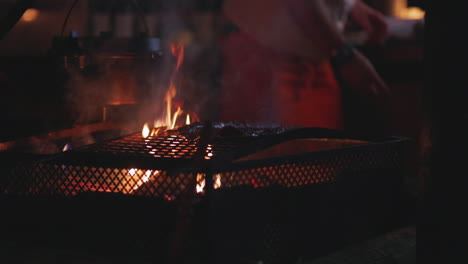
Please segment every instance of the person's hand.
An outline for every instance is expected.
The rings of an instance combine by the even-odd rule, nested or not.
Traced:
[[[355,50],[352,59],[338,68],[340,76],[345,85],[364,98],[368,98],[377,102],[381,102],[386,101],[390,93],[389,88],[381,78],[369,60],[362,54],[359,51]]]
[[[350,11],[349,15],[352,21],[353,22],[367,32],[368,36],[368,43],[375,44],[380,44],[384,42],[388,37],[388,24],[383,14],[376,10],[370,7],[361,0],[357,0],[355,4]]]

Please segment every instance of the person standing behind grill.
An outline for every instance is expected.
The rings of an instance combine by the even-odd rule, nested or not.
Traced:
[[[348,18],[368,33],[368,41],[374,43],[383,43],[387,36],[387,25],[382,14],[366,5],[362,0],[226,0],[223,7],[224,16],[228,22],[236,26],[238,30],[230,34],[222,40],[223,67],[222,80],[223,89],[221,119],[227,121],[242,121],[254,123],[294,126],[321,127],[333,129],[343,129],[343,112],[341,91],[337,79],[337,75],[345,85],[362,96],[375,100],[386,95],[389,90],[367,58],[348,44],[343,33],[345,23]]]

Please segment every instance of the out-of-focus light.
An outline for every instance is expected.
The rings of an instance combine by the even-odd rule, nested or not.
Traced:
[[[27,22],[31,22],[35,20],[36,20],[39,15],[39,10],[32,8],[30,8],[26,10],[21,19],[22,21]]]
[[[63,152],[71,150],[72,148],[71,144],[66,144],[63,149]]]
[[[404,19],[417,19],[415,20],[423,19],[425,16],[425,12],[421,9],[417,7],[410,7],[401,12],[403,13],[402,15]]]

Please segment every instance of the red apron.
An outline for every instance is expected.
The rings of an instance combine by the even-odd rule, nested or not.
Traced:
[[[289,126],[318,127],[337,129],[343,129],[343,120],[341,92],[330,64],[326,62],[318,65],[301,58],[280,54],[261,46],[247,35],[240,32],[234,32],[222,41],[223,65],[222,83],[223,87],[222,106],[221,118],[225,121],[235,121],[262,124],[275,124]]]

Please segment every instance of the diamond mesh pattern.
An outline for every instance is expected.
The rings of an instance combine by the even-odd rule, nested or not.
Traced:
[[[151,156],[157,158],[192,158],[194,153],[196,152],[196,142],[190,141],[182,136],[170,135],[166,135],[153,137],[143,138],[141,134],[134,134],[129,136],[97,145],[91,145],[78,150],[83,152],[110,153],[119,155],[140,156]]]
[[[193,159],[198,140],[190,140],[182,136],[162,136],[144,139],[140,134],[130,136],[99,144],[91,145],[38,161],[23,161],[8,167],[9,177],[0,181],[0,193],[24,196],[46,195],[70,197],[87,192],[106,192],[123,194],[129,196],[159,197],[169,201],[175,200],[183,194],[194,193],[199,197],[203,197],[208,174],[212,178],[213,188],[217,190],[210,200],[216,205],[214,211],[196,221],[210,227],[199,232],[209,237],[219,236],[218,249],[226,250],[226,255],[232,257],[232,250],[244,257],[255,251],[255,259],[261,259],[266,263],[294,263],[283,260],[295,253],[294,249],[290,252],[291,245],[300,234],[307,233],[304,237],[315,237],[314,228],[304,229],[309,226],[319,226],[313,210],[317,208],[317,201],[307,200],[310,188],[295,188],[336,181],[341,176],[353,176],[363,174],[378,177],[388,171],[404,172],[406,148],[406,140],[397,139],[348,147],[342,147],[324,151],[308,152],[284,156],[228,162],[221,158],[225,152],[236,150],[246,144],[251,144],[252,138],[241,138],[217,139],[208,147],[203,165],[195,169]],[[245,242],[246,237],[252,238],[252,243]],[[384,185],[390,181],[382,177]],[[295,206],[290,206],[291,202],[300,203]],[[208,222],[204,217],[213,217]],[[216,224],[217,229],[211,228],[212,224]],[[301,229],[295,230],[298,223]],[[235,188],[245,186],[250,188]],[[286,188],[273,188],[277,186]],[[301,197],[301,201],[295,197]]]
[[[99,144],[91,145],[56,156],[48,160],[26,164],[20,164],[13,169],[10,180],[2,192],[29,195],[47,194],[51,195],[72,196],[82,192],[108,192],[142,196],[162,197],[168,200],[176,199],[183,191],[204,193],[206,172],[193,170],[190,163],[196,150],[197,141],[188,139],[182,136],[168,135],[144,138],[138,133],[130,136]],[[209,162],[212,157],[234,149],[253,140],[238,138],[223,141],[219,139],[208,146],[205,159],[212,173],[214,189],[242,186],[251,186],[255,188],[263,188],[271,186],[295,187],[333,181],[340,173],[372,169],[398,168],[402,162],[400,145],[402,141],[387,143],[370,144],[319,152],[311,152],[267,159],[229,163]],[[145,159],[150,166],[141,166],[137,161]],[[171,163],[166,161],[185,161],[185,163]],[[157,167],[158,162],[166,166]],[[194,190],[187,190],[189,185]]]
[[[80,148],[76,151],[87,153],[89,152],[96,153],[111,153],[115,155],[139,157],[166,158],[173,158],[192,159],[197,149],[196,144],[198,139],[189,139],[181,135],[169,135],[151,136],[144,139],[140,132],[132,135],[104,143],[91,145]],[[207,157],[223,152],[234,150],[241,145],[253,140],[252,138],[246,137],[240,137],[238,138],[218,139],[214,141],[213,145],[210,145],[209,150]]]
[[[193,173],[187,173],[175,175],[169,175],[167,171],[157,170],[145,170],[134,168],[108,168],[89,166],[62,165],[51,163],[36,163],[31,166],[18,167],[13,173],[16,179],[22,178],[22,181],[14,181],[8,187],[9,193],[14,193],[26,195],[40,195],[44,194],[53,195],[72,196],[82,192],[107,192],[143,196],[163,197],[167,200],[173,200],[184,191],[194,177]]]
[[[324,154],[317,158],[316,153],[302,155],[292,160],[282,162],[281,159],[266,162],[262,161],[257,162],[256,167],[251,167],[239,169],[234,169],[224,173],[220,173],[221,183],[222,188],[246,185],[250,185],[256,188],[260,188],[275,185],[280,185],[286,187],[295,187],[312,184],[333,181],[339,174],[350,171],[354,172],[358,172],[362,170],[400,168],[401,166],[401,154],[393,147],[375,147],[371,149],[367,148],[360,148],[362,151],[336,151]],[[277,162],[274,166],[270,164]]]

